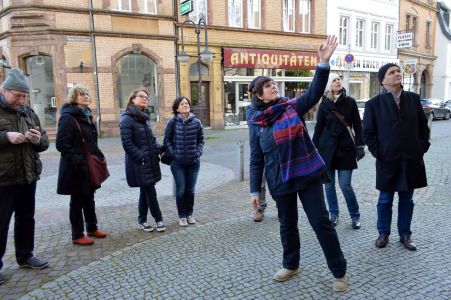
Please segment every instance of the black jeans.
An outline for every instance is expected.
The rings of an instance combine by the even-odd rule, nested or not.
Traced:
[[[162,214],[160,210],[156,192],[155,185],[144,187],[140,187],[140,193],[138,207],[138,214],[139,212],[138,220],[139,224],[147,222],[147,215],[149,209],[152,216],[155,220],[157,222],[163,221]]]
[[[81,194],[71,195],[70,204],[70,219],[72,230],[72,239],[74,240],[80,238],[84,236],[84,223],[86,223],[86,232],[92,232],[97,230],[97,220],[95,211],[94,192],[93,190],[90,194]]]
[[[274,196],[277,206],[280,225],[280,233],[283,250],[283,267],[292,270],[299,268],[300,254],[300,242],[298,226],[298,218],[297,195],[299,197],[310,224],[315,232],[324,254],[329,268],[335,278],[342,278],[346,273],[346,261],[341,250],[337,234],[329,218],[324,199],[322,183],[318,180],[309,184],[308,187],[295,193],[279,196]]]
[[[15,216],[14,235],[16,258],[17,262],[20,264],[24,262],[28,259],[33,256],[34,244],[35,218],[34,220],[35,208],[35,200],[36,182],[28,185],[19,185],[3,187],[0,187],[0,270],[3,265],[2,259],[5,253],[6,249],[9,225],[13,212]]]

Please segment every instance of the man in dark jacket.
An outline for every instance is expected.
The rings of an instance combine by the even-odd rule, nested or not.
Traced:
[[[9,225],[13,212],[15,216],[15,224],[14,231],[16,254],[16,259],[20,267],[36,269],[42,269],[48,266],[47,262],[34,257],[33,253],[34,247],[34,237],[35,219],[34,221],[36,183],[42,170],[42,166],[38,153],[46,150],[50,145],[45,131],[41,128],[39,118],[35,113],[26,103],[30,87],[27,77],[19,69],[11,69],[0,90],[0,270],[3,266],[2,257],[5,255]],[[6,279],[0,274],[0,285]]]
[[[377,207],[378,214],[377,227],[379,235],[375,243],[376,247],[383,248],[387,245],[389,236],[392,216],[392,205],[395,192],[398,192],[399,199],[398,210],[398,231],[401,243],[409,250],[413,251],[417,248],[410,238],[411,234],[410,228],[414,205],[412,198],[415,189],[427,186],[425,167],[423,157],[430,145],[429,140],[430,133],[418,94],[403,90],[401,83],[402,78],[400,68],[394,64],[386,64],[379,69],[378,78],[384,88],[381,93],[368,101],[365,106],[365,112],[363,122],[363,138],[373,156],[376,158],[376,187],[380,192]]]

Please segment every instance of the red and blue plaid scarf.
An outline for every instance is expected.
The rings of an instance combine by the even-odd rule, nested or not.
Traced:
[[[279,102],[253,114],[249,122],[260,127],[267,127],[272,125],[274,139],[276,144],[279,156],[281,176],[283,182],[287,182],[292,179],[312,174],[324,167],[325,164],[311,140],[307,132],[305,127],[295,109],[293,108],[296,104],[297,99],[280,98]]]

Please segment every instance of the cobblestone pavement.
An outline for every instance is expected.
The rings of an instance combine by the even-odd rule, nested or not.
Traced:
[[[247,130],[221,131],[209,131],[199,179],[195,207],[196,225],[181,229],[177,224],[175,201],[171,195],[172,184],[169,169],[164,165],[162,182],[158,184],[159,201],[167,227],[166,233],[146,233],[135,229],[137,213],[137,189],[128,189],[123,172],[123,153],[118,139],[101,139],[101,147],[109,160],[112,176],[95,196],[100,227],[108,232],[109,236],[90,247],[79,247],[71,245],[68,215],[68,197],[57,196],[54,191],[59,155],[53,148],[43,154],[44,172],[39,184],[36,214],[36,256],[48,259],[51,267],[40,271],[21,269],[15,264],[13,241],[11,229],[2,272],[9,280],[0,287],[0,299],[85,299],[89,298],[110,299],[114,298],[201,299],[331,299],[335,298],[368,299],[451,299],[450,210],[450,172],[451,122],[433,122],[441,134],[432,139],[433,145],[425,157],[429,186],[415,191],[414,200],[416,204],[412,226],[413,236],[419,251],[409,252],[399,244],[395,226],[387,249],[374,248],[377,192],[374,188],[374,159],[368,154],[361,162],[353,177],[355,190],[361,205],[362,229],[357,231],[351,229],[344,202],[339,192],[342,213],[337,229],[348,264],[349,288],[344,294],[332,293],[332,278],[318,244],[300,206],[301,260],[302,273],[286,283],[275,283],[271,277],[281,266],[281,249],[275,205],[270,200],[266,219],[261,223],[252,223],[248,192],[248,181],[240,182],[234,179],[238,169],[236,165],[236,141],[241,138],[247,141]],[[247,162],[248,152],[246,143],[245,157]],[[396,221],[396,204],[393,217]]]

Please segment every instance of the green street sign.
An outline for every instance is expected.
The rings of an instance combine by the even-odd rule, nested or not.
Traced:
[[[192,0],[190,0],[185,2],[180,5],[180,15],[184,15],[192,11],[193,9]]]

